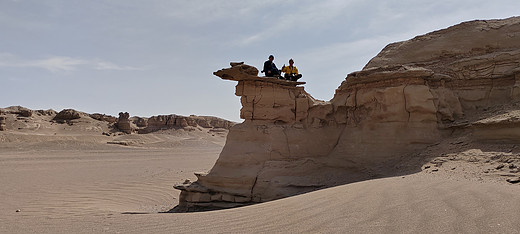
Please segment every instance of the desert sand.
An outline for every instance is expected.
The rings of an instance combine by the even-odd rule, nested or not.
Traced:
[[[0,152],[0,173],[1,189],[0,232],[5,233],[190,233],[204,232],[215,233],[273,232],[277,233],[298,232],[370,233],[519,233],[520,186],[453,174],[444,175],[425,171],[410,175],[366,181],[336,187],[255,205],[233,209],[194,213],[159,213],[171,209],[178,199],[178,194],[172,187],[172,183],[193,177],[192,171],[208,171],[218,157],[221,145],[211,145],[206,147],[179,147],[168,149],[109,147],[99,150],[50,150],[46,147]]]
[[[225,133],[215,134],[203,129],[198,130],[170,129],[147,134],[125,134],[115,133],[107,136],[101,133],[108,130],[98,121],[82,118],[70,125],[48,122],[49,117],[36,115],[28,118],[20,117],[12,122],[8,118],[8,126],[19,126],[20,128],[0,132],[0,233],[195,233],[199,232],[220,233],[268,232],[281,233],[293,232],[372,233],[376,232],[391,233],[519,233],[520,185],[507,183],[496,166],[505,164],[505,169],[518,160],[519,149],[513,144],[496,145],[498,149],[485,149],[462,138],[452,141],[442,142],[429,148],[424,154],[440,156],[430,158],[418,172],[399,176],[357,182],[254,205],[232,209],[190,213],[166,213],[178,203],[179,192],[171,186],[187,179],[195,180],[194,172],[211,170],[225,142]],[[130,144],[106,144],[109,142],[130,142]],[[485,169],[492,173],[482,173]]]

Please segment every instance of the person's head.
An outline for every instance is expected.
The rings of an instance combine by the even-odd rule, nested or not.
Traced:
[[[293,59],[290,59],[289,61],[289,65],[292,66],[294,63]]]
[[[273,55],[269,55],[269,60],[272,61],[274,60],[274,56]]]

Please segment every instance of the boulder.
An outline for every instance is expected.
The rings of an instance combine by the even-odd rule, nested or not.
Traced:
[[[65,109],[56,114],[56,116],[52,119],[59,121],[65,121],[70,120],[82,118],[80,112],[77,111],[72,109]]]

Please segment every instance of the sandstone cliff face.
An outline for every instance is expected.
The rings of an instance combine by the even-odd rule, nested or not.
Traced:
[[[176,185],[182,191],[178,210],[195,210],[207,207],[230,207],[276,199],[317,189],[381,176],[387,173],[401,173],[393,168],[400,158],[413,154],[438,141],[451,133],[451,127],[468,120],[472,114],[495,104],[519,100],[520,62],[520,17],[505,20],[468,22],[406,41],[389,45],[361,71],[349,74],[337,90],[333,99],[328,102],[315,100],[298,85],[304,84],[259,77],[256,68],[242,64],[232,64],[232,67],[214,73],[223,79],[238,81],[235,94],[241,97],[241,117],[246,121],[231,128],[226,144],[214,167],[207,173],[197,173],[197,182]]]

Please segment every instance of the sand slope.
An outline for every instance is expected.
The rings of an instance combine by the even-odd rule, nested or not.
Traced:
[[[285,233],[289,232],[380,233],[519,233],[520,186],[516,186],[489,182],[459,181],[425,173],[414,175],[382,179],[351,184],[314,192],[298,196],[242,208],[198,213],[170,214],[126,214],[122,211],[153,211],[152,204],[159,204],[169,196],[159,188],[162,183],[160,177],[153,186],[144,179],[130,182],[116,181],[99,184],[93,180],[81,189],[58,194],[46,194],[23,206],[22,211],[16,214],[13,210],[13,202],[22,201],[24,196],[29,197],[35,196],[27,192],[12,200],[2,214],[3,220],[0,231],[7,233],[19,232],[76,233],[106,232],[111,233],[188,233],[199,232],[222,233],[266,232]]]
[[[299,232],[322,233],[520,233],[520,185],[506,182],[506,178],[518,177],[519,150],[514,142],[484,143],[462,136],[456,139],[448,139],[413,157],[425,163],[419,172],[402,176],[370,180],[344,185],[265,203],[233,209],[194,213],[165,213],[178,203],[179,192],[171,186],[188,178],[195,180],[194,171],[207,171],[214,165],[225,142],[225,134],[215,134],[200,130],[191,131],[171,130],[148,134],[114,135],[106,136],[101,134],[105,127],[93,128],[87,122],[70,125],[46,125],[42,124],[33,130],[25,128],[0,132],[0,233],[258,233],[295,233]]]

